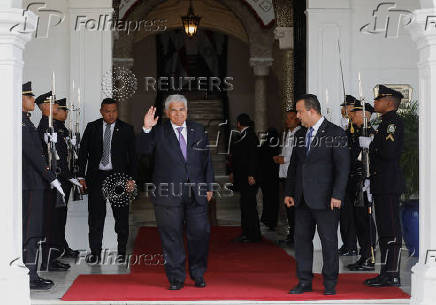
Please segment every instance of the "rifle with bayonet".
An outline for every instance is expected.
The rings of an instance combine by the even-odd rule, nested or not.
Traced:
[[[78,90],[78,106],[75,106],[73,102],[71,105],[70,126],[69,133],[68,150],[69,154],[68,154],[70,170],[74,178],[76,179],[78,178],[79,170],[78,157],[80,145],[80,87]],[[83,197],[81,189],[77,184],[73,184],[72,189],[73,195],[72,201],[78,201],[83,200]],[[73,84],[73,92],[74,90],[74,82]]]
[[[56,100],[55,89],[55,77],[53,73],[53,79],[52,94],[50,98],[50,109],[48,123],[48,129],[46,132],[47,140],[46,138],[48,157],[48,162],[49,168],[57,177],[60,173],[61,169],[58,165],[59,157],[56,147],[57,139],[57,134],[55,131],[53,123],[53,110],[54,104]],[[55,206],[56,208],[61,207],[65,207],[66,205],[64,196],[58,191],[56,191],[56,197]]]

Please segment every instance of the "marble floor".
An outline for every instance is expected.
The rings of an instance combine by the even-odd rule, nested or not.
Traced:
[[[31,291],[32,304],[64,304],[60,299],[72,284],[76,277],[81,274],[115,274],[129,273],[129,269],[124,265],[119,265],[107,264],[99,266],[91,266],[85,263],[83,257],[77,261],[71,260],[64,260],[71,264],[71,269],[66,272],[41,272],[40,276],[54,281],[55,285],[50,291]],[[156,225],[152,206],[149,200],[140,195],[132,204],[130,219],[130,223],[131,227],[128,247],[128,251],[132,249],[134,240],[139,227]],[[240,225],[240,220],[239,199],[237,193],[234,197],[221,198],[217,198],[217,215],[218,225]],[[261,229],[264,237],[275,242],[287,252],[291,257],[295,251],[285,243],[283,241],[286,236],[286,226],[282,225],[278,227],[275,231],[271,231],[262,225]],[[413,257],[408,257],[407,250],[403,250],[401,265],[401,271],[402,289],[406,292],[410,294],[410,285],[411,267],[417,262],[417,258]],[[320,273],[322,268],[322,258],[321,251],[315,251],[314,258],[314,272]],[[356,257],[340,257],[340,272],[345,273],[349,272],[343,267],[357,259]],[[259,212],[261,209],[261,202],[259,193]],[[98,304],[94,302],[91,304]]]

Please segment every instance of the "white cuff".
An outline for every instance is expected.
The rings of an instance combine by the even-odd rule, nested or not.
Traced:
[[[151,128],[147,129],[144,127],[142,127],[144,133],[150,133],[151,132]]]

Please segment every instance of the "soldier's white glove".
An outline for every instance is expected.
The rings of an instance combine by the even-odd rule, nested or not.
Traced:
[[[81,188],[82,186],[76,178],[72,178],[68,180],[70,181],[70,182],[75,185]]]
[[[48,142],[57,143],[57,133],[49,134],[51,133],[44,133],[44,140],[46,144],[50,143]]]
[[[53,180],[50,184],[51,188],[51,189],[56,188],[57,191],[64,197],[65,197],[65,194],[61,186],[61,184],[58,179]]]
[[[76,138],[74,135],[74,137],[70,139],[70,142],[72,146],[76,146]]]
[[[366,137],[360,136],[359,139],[359,144],[361,148],[369,149],[369,147],[372,141],[372,137]]]
[[[367,197],[369,202],[372,202],[372,196],[370,188],[370,181],[369,179],[365,179],[364,184],[363,190],[366,191]]]
[[[346,130],[348,127],[349,123],[349,119],[347,118],[342,117],[341,120],[340,124],[343,129]]]

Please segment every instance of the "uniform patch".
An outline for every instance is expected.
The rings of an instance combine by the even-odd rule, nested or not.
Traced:
[[[388,125],[387,129],[387,133],[393,134],[394,132],[395,134],[396,126],[393,124],[389,124],[391,125]]]
[[[392,133],[389,133],[387,137],[386,136],[386,141],[389,140],[391,140],[393,143],[395,141]]]

